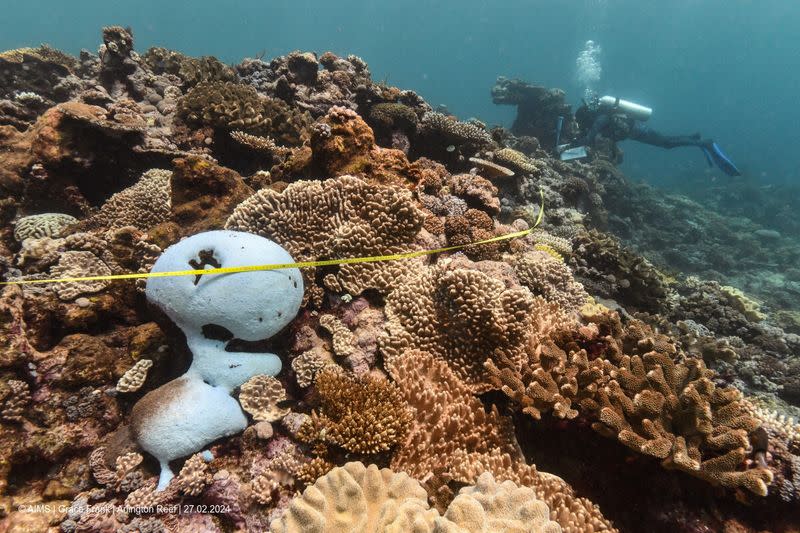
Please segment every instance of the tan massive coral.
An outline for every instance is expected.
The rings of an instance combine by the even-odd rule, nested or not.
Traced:
[[[560,533],[563,529],[555,522],[550,520],[548,506],[537,498],[533,490],[510,482],[498,483],[487,473],[480,476],[475,485],[463,488],[443,516],[429,507],[426,492],[418,482],[405,474],[372,465],[365,467],[361,462],[352,462],[336,468],[320,478],[301,495],[293,499],[285,514],[271,524],[271,530],[277,533],[338,533],[344,531],[357,531],[361,533],[398,533],[405,532],[428,533]]]
[[[535,491],[528,487],[520,487],[510,481],[496,482],[490,472],[485,472],[479,476],[474,485],[462,488],[445,513],[443,519],[436,520],[437,532],[447,533],[515,532],[524,533],[559,533],[563,530],[558,523],[550,519],[550,510],[546,504],[537,498]]]
[[[226,225],[227,229],[251,232],[271,239],[285,247],[296,261],[372,256],[412,251],[419,248],[415,243],[424,221],[424,215],[415,205],[410,192],[398,187],[373,185],[350,175],[324,181],[301,181],[291,184],[282,192],[264,188],[237,206]],[[399,277],[421,260],[396,261],[339,265],[335,275],[325,278],[330,290],[356,295],[367,289],[375,289],[382,293],[387,293]],[[319,300],[321,293],[313,284],[315,269],[304,269],[304,274],[312,299]]]
[[[379,469],[374,464],[366,468],[361,462],[353,462],[334,469],[305,490],[302,496],[293,499],[285,514],[271,524],[270,529],[276,533],[302,533],[306,532],[337,533],[344,531],[356,531],[364,533],[419,531],[430,531],[432,523],[438,513],[428,508],[426,492],[417,481],[403,473],[396,473],[388,469]]]
[[[170,183],[172,172],[160,169],[151,169],[144,173],[136,184],[113,195],[103,205],[98,212],[82,225],[91,228],[97,227],[111,229],[132,226],[142,231],[170,219],[171,193]]]
[[[63,230],[69,226],[77,222],[77,219],[69,215],[58,213],[43,213],[45,214],[32,215],[21,218],[15,223],[14,236],[19,243],[29,238],[58,237]]]

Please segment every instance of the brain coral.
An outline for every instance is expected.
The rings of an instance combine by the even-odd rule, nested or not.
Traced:
[[[67,227],[77,222],[77,219],[69,215],[58,213],[45,213],[21,218],[16,222],[14,230],[14,236],[17,241],[21,242],[29,238],[56,237]]]
[[[361,462],[351,462],[342,467],[335,468],[319,479],[300,496],[293,499],[285,515],[271,524],[271,530],[277,533],[313,532],[322,533],[338,533],[344,531],[367,533],[399,533],[412,531],[416,533],[558,533],[562,531],[558,524],[549,520],[549,507],[536,498],[534,491],[525,487],[519,487],[512,482],[496,483],[489,473],[482,475],[474,486],[464,487],[443,516],[428,506],[426,492],[417,481],[402,473],[396,473],[388,469],[378,469],[374,464],[366,467]]]
[[[416,206],[409,191],[397,187],[374,185],[351,176],[343,176],[323,181],[301,181],[293,183],[280,193],[270,189],[262,189],[238,206],[228,220],[225,228],[254,233],[271,239],[285,247],[297,261],[368,256],[407,252],[417,248],[414,243],[424,221],[424,215]],[[401,275],[413,267],[415,260],[340,265],[335,276],[326,278],[330,290],[347,291],[354,296],[367,289],[375,289],[386,294]],[[308,287],[313,291],[314,269],[304,269]]]

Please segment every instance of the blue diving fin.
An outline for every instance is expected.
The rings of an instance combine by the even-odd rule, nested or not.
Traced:
[[[709,155],[716,165],[718,167],[729,176],[737,176],[742,175],[735,165],[724,153],[718,145],[713,141],[708,147],[704,147],[704,152],[705,150],[708,158]]]
[[[714,165],[713,161],[710,154],[708,150],[705,146],[700,146],[701,149],[704,155],[706,160],[709,167],[713,167]]]

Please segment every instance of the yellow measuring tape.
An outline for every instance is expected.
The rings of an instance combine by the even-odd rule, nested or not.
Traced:
[[[336,259],[277,264],[256,265],[162,272],[138,273],[45,279],[15,280],[0,282],[0,285],[11,285],[99,281],[168,277],[192,275],[211,275],[284,269],[289,268],[305,268],[402,260],[440,253],[459,250],[468,247],[503,241],[525,236],[531,233],[542,221],[544,210],[544,194],[540,189],[541,205],[536,221],[533,226],[529,229],[502,235],[470,243],[434,249],[414,251],[396,254],[378,256]]]

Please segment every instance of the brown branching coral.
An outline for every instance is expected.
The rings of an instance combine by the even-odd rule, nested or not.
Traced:
[[[313,162],[319,172],[329,176],[356,175],[371,182],[404,186],[409,185],[408,161],[403,151],[376,146],[374,133],[364,120],[353,110],[333,105],[328,111],[326,115],[313,124],[310,143],[313,153]]]
[[[513,361],[522,356],[534,307],[534,299],[528,290],[523,288],[507,289],[503,282],[479,271],[465,268],[449,269],[447,260],[434,266],[418,269],[403,279],[387,299],[386,312],[388,317],[387,334],[380,339],[382,350],[387,362],[399,356],[406,350],[417,349],[427,352],[450,365],[455,373],[476,393],[491,388],[485,381],[484,361],[496,354],[504,354]]]
[[[415,239],[423,224],[423,213],[417,209],[409,192],[397,187],[373,185],[352,176],[343,176],[325,181],[301,181],[292,184],[280,193],[270,189],[262,189],[237,207],[226,224],[227,229],[251,232],[270,238],[285,247],[296,261],[312,261],[322,259],[371,256],[413,251]],[[329,289],[347,292],[354,296],[367,289],[376,289],[383,293],[388,292],[402,274],[412,268],[417,261],[402,261],[341,265],[333,278],[340,286]],[[305,269],[308,290],[314,290],[314,269]]]
[[[309,429],[311,434],[305,436],[307,440],[318,440],[339,446],[351,452],[369,454],[390,450],[403,439],[412,415],[396,386],[387,380],[368,376],[357,378],[345,373],[326,370],[317,378],[316,387],[321,400],[320,410],[313,413]]]
[[[748,414],[741,402],[741,395],[736,389],[715,387],[713,374],[701,360],[687,358],[681,361],[674,345],[636,320],[623,327],[615,313],[606,313],[592,318],[597,324],[555,334],[555,342],[536,347],[529,362],[515,369],[513,362],[500,359],[500,369],[492,361],[486,362],[496,384],[536,419],[542,410],[553,409],[557,416],[569,418],[578,414],[564,407],[576,406],[581,413],[594,421],[592,427],[601,434],[615,439],[640,453],[661,459],[664,467],[678,469],[723,487],[742,488],[758,495],[765,495],[773,474],[766,468],[741,469],[747,457],[748,435],[759,426],[759,421]]]
[[[483,472],[491,472],[498,481],[510,481],[533,488],[537,496],[550,507],[550,519],[558,522],[566,533],[614,531],[613,526],[603,516],[599,509],[588,500],[576,496],[569,485],[556,476],[539,472],[532,466],[526,464],[519,450],[510,421],[499,415],[495,406],[487,413],[482,404],[444,362],[435,359],[425,352],[408,351],[389,364],[390,374],[397,382],[405,398],[415,410],[415,417],[408,435],[391,462],[393,470],[407,472],[420,480],[433,474],[464,483],[474,483]],[[437,497],[444,494],[440,486]]]

